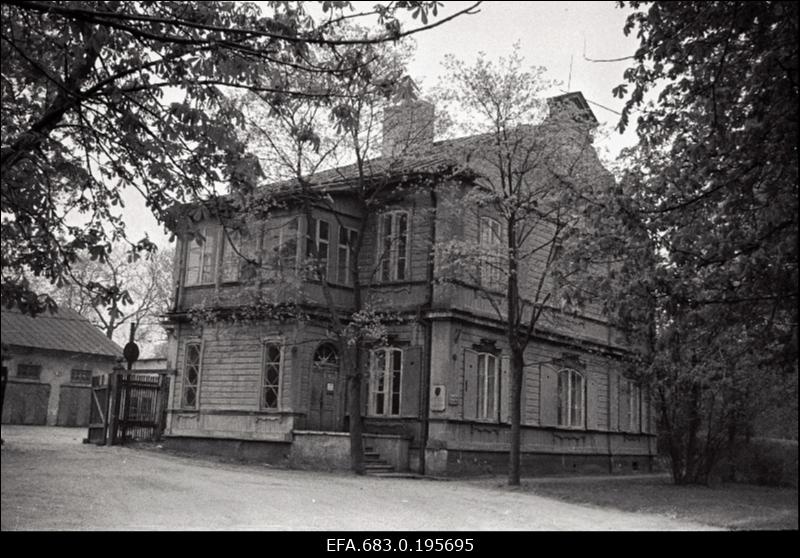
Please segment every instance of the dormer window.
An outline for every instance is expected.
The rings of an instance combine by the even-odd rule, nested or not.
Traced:
[[[408,269],[409,255],[408,229],[409,225],[409,213],[405,211],[392,211],[379,215],[379,276],[381,281],[396,281],[407,280],[410,274]]]

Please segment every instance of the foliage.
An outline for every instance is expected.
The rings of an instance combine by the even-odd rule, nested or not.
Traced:
[[[124,325],[136,324],[136,343],[149,345],[161,339],[163,333],[159,324],[162,315],[168,311],[172,296],[172,277],[174,250],[161,250],[142,256],[134,251],[126,250],[126,245],[119,243],[104,261],[90,259],[84,254],[71,266],[69,278],[59,287],[40,279],[35,280],[32,286],[39,292],[47,293],[60,306],[66,306],[75,310],[92,321],[110,338],[123,345],[128,341],[128,332]]]
[[[619,128],[625,129],[634,110],[643,111],[636,124],[640,143],[628,156],[627,171],[620,186],[596,196],[586,215],[594,230],[584,236],[578,250],[617,262],[614,274],[603,280],[591,273],[586,284],[597,288],[595,293],[646,350],[636,368],[639,375],[651,382],[660,405],[660,428],[671,458],[675,482],[708,482],[712,470],[739,437],[749,435],[759,412],[797,397],[796,393],[783,388],[797,372],[798,344],[798,286],[797,44],[798,6],[790,2],[630,2],[635,11],[628,19],[624,32],[636,32],[641,42],[623,83],[614,93],[628,98]]]
[[[222,86],[273,94],[272,103],[294,97],[329,99],[328,83],[349,80],[365,61],[337,55],[348,46],[385,43],[439,25],[472,8],[427,24],[428,14],[437,15],[438,2],[396,2],[357,12],[349,2],[318,2],[318,17],[302,2],[266,2],[262,12],[255,4],[227,2],[4,2],[2,6],[2,238],[2,303],[35,314],[54,302],[30,288],[29,273],[60,284],[82,251],[101,261],[106,259],[113,243],[127,238],[120,212],[126,190],[140,194],[159,222],[169,226],[177,214],[167,211],[174,203],[197,200],[231,186],[244,188],[258,179],[258,170],[236,134],[243,117],[226,99]],[[354,20],[377,21],[382,29],[355,37],[341,37],[341,25]],[[293,90],[284,80],[287,67],[308,77],[303,89]],[[424,24],[404,31],[399,19],[406,12]],[[147,238],[129,243],[138,251],[151,251],[154,245]],[[313,49],[324,49],[331,55],[320,61],[310,54]]]
[[[461,112],[451,120],[463,123],[459,128],[477,134],[465,140],[451,142],[454,156],[464,158],[464,164],[476,176],[474,186],[452,201],[476,226],[478,234],[465,232],[439,244],[437,255],[441,280],[448,282],[467,281],[494,310],[498,319],[505,324],[506,338],[511,354],[511,447],[509,466],[509,484],[517,485],[520,481],[521,403],[525,351],[543,321],[557,319],[560,293],[555,282],[562,239],[571,229],[580,225],[576,211],[582,204],[582,191],[590,185],[603,183],[604,173],[591,146],[591,135],[594,119],[568,102],[546,101],[541,96],[553,86],[542,79],[544,68],[525,69],[517,46],[511,56],[494,63],[481,56],[471,67],[450,56],[446,63],[448,74],[443,78],[439,93],[445,105]]]

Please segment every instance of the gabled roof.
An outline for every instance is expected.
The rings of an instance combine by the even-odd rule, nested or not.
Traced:
[[[45,312],[34,317],[23,314],[16,309],[11,310],[4,308],[0,311],[0,336],[3,345],[40,349],[54,350],[116,358],[122,356],[122,349],[88,320],[73,310],[62,306],[55,315]]]

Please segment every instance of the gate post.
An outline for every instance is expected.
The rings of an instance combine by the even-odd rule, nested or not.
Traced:
[[[120,405],[120,379],[124,368],[118,363],[114,367],[112,371],[109,375],[109,403],[108,432],[106,438],[106,445],[113,445],[116,443]]]

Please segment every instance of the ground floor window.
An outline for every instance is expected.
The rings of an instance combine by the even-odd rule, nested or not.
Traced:
[[[561,426],[572,427],[582,427],[584,424],[584,402],[585,384],[583,375],[575,370],[567,369],[560,371],[558,375],[558,394],[559,398],[558,417],[558,424]]]
[[[76,369],[72,369],[70,375],[70,381],[73,383],[87,384],[91,384],[92,374],[91,370]]]
[[[182,376],[182,388],[181,407],[185,409],[196,409],[198,405],[198,394],[200,378],[201,362],[201,342],[191,342],[186,344],[183,373]]]
[[[403,350],[398,348],[385,348],[376,350],[371,353],[370,388],[369,405],[370,414],[380,416],[396,416],[400,414],[400,408],[403,365]]]
[[[498,384],[498,359],[494,354],[486,353],[478,353],[477,360],[478,372],[478,412],[477,417],[480,419],[491,419],[495,418],[497,414]]]
[[[282,345],[276,342],[268,341],[264,343],[263,364],[263,371],[261,395],[261,400],[260,404],[262,409],[279,409],[280,384],[283,364],[283,356]]]
[[[628,400],[628,410],[627,423],[629,431],[638,432],[640,429],[640,409],[641,393],[640,388],[633,380],[626,380],[626,393]]]

